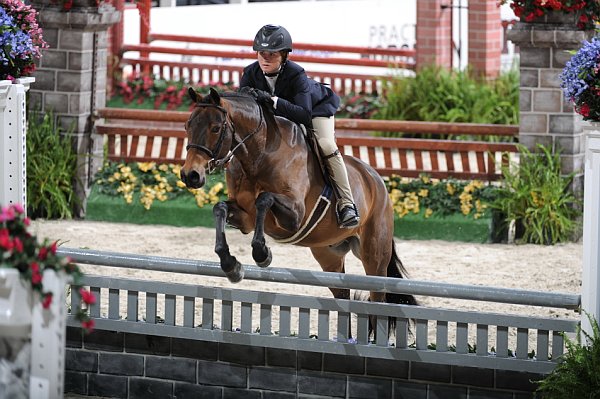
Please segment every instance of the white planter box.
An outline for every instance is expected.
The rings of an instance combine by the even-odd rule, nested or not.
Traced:
[[[64,388],[64,379],[67,311],[66,304],[66,286],[69,281],[69,276],[49,270],[44,271],[43,277],[44,289],[53,293],[53,299],[48,309],[43,308],[41,299],[20,277],[19,272],[15,269],[0,268],[0,397],[26,397],[38,399],[63,398]]]

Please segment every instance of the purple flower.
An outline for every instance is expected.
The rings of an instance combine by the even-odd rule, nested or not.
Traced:
[[[34,60],[41,57],[41,49],[49,47],[42,37],[42,31],[39,27],[36,20],[37,12],[30,6],[26,5],[20,0],[0,0],[0,66],[2,66],[0,73],[0,80],[18,78],[29,74],[34,71],[35,67]]]
[[[582,46],[567,63],[560,76],[561,86],[566,99],[574,104],[575,110],[583,115],[584,119],[595,120],[600,120],[600,76],[599,72],[600,56],[600,39],[595,37],[590,41],[585,41]]]

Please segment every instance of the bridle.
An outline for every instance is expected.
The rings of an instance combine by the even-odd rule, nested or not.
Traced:
[[[189,143],[186,147],[186,151],[192,148],[200,151],[206,154],[210,159],[206,168],[210,174],[217,169],[222,167],[231,160],[236,150],[255,134],[257,133],[263,124],[264,120],[262,107],[258,106],[260,114],[260,120],[256,128],[245,137],[239,141],[239,142],[234,148],[229,150],[225,156],[221,158],[217,158],[221,152],[221,148],[225,139],[227,129],[230,128],[232,135],[232,141],[235,140],[235,135],[236,131],[235,126],[229,117],[227,110],[219,105],[213,104],[196,103],[195,107],[209,107],[217,109],[223,113],[224,118],[220,128],[219,138],[218,139],[214,149],[212,150],[207,147],[206,146],[194,143]],[[189,123],[193,117],[193,115],[186,123],[186,131]]]

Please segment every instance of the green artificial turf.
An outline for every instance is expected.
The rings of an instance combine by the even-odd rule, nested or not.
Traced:
[[[185,227],[193,227],[197,226],[214,227],[212,205],[206,205],[202,208],[198,207],[193,196],[183,196],[163,202],[155,200],[150,209],[146,210],[139,201],[139,194],[134,195],[133,204],[127,204],[123,198],[99,193],[95,186],[88,198],[85,219],[97,221],[118,222],[140,224],[161,224]]]
[[[432,239],[448,241],[473,242],[481,243],[490,242],[492,235],[492,221],[491,217],[483,217],[476,220],[471,216],[465,216],[461,214],[455,214],[443,217],[433,216],[426,219],[420,214],[409,214],[400,219],[395,217],[394,235],[399,238],[404,239],[412,239],[425,240]]]
[[[94,187],[87,201],[86,220],[146,224],[161,224],[186,227],[202,226],[207,227],[214,227],[212,205],[206,205],[201,208],[196,205],[195,199],[191,196],[183,196],[163,202],[155,200],[150,210],[146,210],[139,201],[139,196],[134,196],[133,204],[127,204],[123,198],[102,194]],[[401,239],[407,239],[428,240],[433,239],[451,241],[489,243],[492,233],[492,217],[485,217],[477,220],[459,214],[442,217],[433,216],[426,219],[421,215],[409,214],[401,219],[395,217],[395,224],[394,235]]]

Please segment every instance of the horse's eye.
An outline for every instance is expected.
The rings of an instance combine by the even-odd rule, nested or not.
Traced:
[[[211,128],[211,132],[214,133],[219,133],[220,131],[220,126],[214,126]]]

